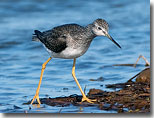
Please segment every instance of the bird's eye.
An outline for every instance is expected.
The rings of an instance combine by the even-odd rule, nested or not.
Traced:
[[[102,30],[101,27],[98,27],[99,30]]]
[[[65,39],[67,38],[67,37],[63,35],[64,36],[60,36]]]

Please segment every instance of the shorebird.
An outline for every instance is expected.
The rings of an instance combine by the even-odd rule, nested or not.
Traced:
[[[77,58],[83,55],[88,49],[93,39],[97,36],[106,36],[120,48],[122,47],[108,34],[109,27],[108,23],[103,19],[99,19],[101,18],[97,19],[90,24],[84,27],[77,24],[66,24],[59,26],[53,28],[53,29],[46,31],[41,32],[37,30],[34,31],[35,33],[32,38],[33,41],[36,41],[41,42],[48,52],[50,56],[46,62],[44,64],[43,62],[41,73],[39,82],[38,87],[36,91],[36,93],[31,102],[32,105],[35,99],[36,99],[39,105],[40,104],[41,104],[39,97],[39,92],[42,79],[44,71],[46,67],[46,64],[53,58],[59,58],[70,59],[74,59],[73,64],[72,71],[72,75],[76,83],[79,88],[82,95],[82,102],[86,101],[90,103],[94,103],[95,100],[89,99],[84,93],[75,75],[75,68],[76,58]]]

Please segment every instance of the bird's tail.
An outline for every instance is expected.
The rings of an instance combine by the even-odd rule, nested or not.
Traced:
[[[43,33],[38,30],[34,30],[35,34],[33,34],[32,39],[32,41],[36,41],[40,42],[40,39],[44,38],[43,37]]]

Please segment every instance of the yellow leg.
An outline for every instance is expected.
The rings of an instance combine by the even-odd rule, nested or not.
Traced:
[[[93,101],[97,101],[95,100],[91,100],[88,98],[87,98],[82,89],[75,75],[75,68],[76,58],[74,58],[73,66],[72,71],[72,75],[79,88],[81,93],[83,97],[81,102],[88,101],[86,102],[93,103]]]
[[[50,57],[46,62],[42,64],[42,67],[41,74],[38,86],[38,88],[37,88],[35,96],[34,96],[32,101],[31,102],[32,105],[35,99],[36,99],[39,104],[41,104],[39,97],[39,92],[42,79],[44,71],[46,67],[46,64],[53,58]]]

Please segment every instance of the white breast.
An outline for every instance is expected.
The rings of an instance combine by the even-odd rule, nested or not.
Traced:
[[[80,48],[74,49],[70,47],[67,47],[66,49],[59,53],[55,53],[47,49],[48,51],[51,56],[51,57],[58,58],[71,59],[79,57],[83,55],[86,51],[87,50],[83,50]]]

